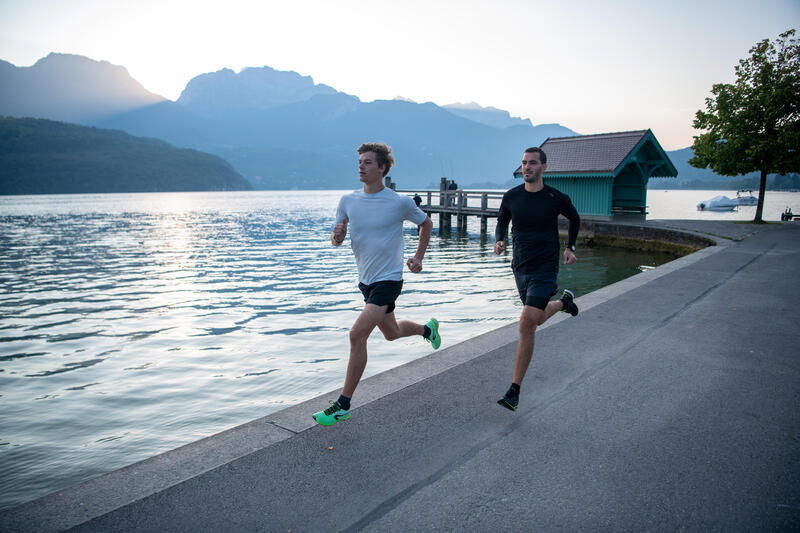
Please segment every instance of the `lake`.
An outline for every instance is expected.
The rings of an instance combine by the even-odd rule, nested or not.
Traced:
[[[342,385],[348,351],[347,331],[363,306],[350,247],[331,248],[328,237],[341,191],[260,191],[252,192],[18,196],[0,197],[0,481],[1,510],[262,416]],[[432,315],[440,320],[444,348],[517,319],[521,310],[510,270],[510,255],[494,256],[491,239],[481,242],[477,219],[470,219],[467,236],[439,235],[436,228],[420,275],[406,273],[404,291],[398,302],[398,317],[425,323]],[[578,250],[579,264],[562,268],[558,285],[573,289],[578,296],[670,260],[670,256],[599,248]],[[737,213],[699,213],[693,207],[717,191],[649,191],[651,218],[751,219],[755,208],[741,208]],[[370,358],[365,377],[429,354],[431,346],[417,338],[386,342],[377,332],[369,344]],[[776,221],[786,205],[800,213],[799,193],[768,193],[765,218]],[[406,254],[416,249],[415,227],[407,226]]]
[[[724,190],[647,190],[648,219],[682,219],[705,220],[729,220],[750,221],[754,218],[756,206],[738,206],[735,211],[727,212],[697,211],[696,206],[699,202],[708,200],[718,195],[724,195],[732,198],[736,198],[736,191]],[[789,206],[795,214],[800,213],[800,192],[766,191],[762,216],[764,221],[780,221],[780,215]],[[758,191],[752,193],[757,196]]]

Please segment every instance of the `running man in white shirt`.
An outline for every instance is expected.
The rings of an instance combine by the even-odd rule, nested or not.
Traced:
[[[397,321],[394,314],[395,302],[402,290],[403,254],[403,223],[407,219],[420,227],[416,254],[405,262],[412,274],[421,272],[423,259],[432,231],[432,222],[410,197],[402,196],[383,185],[383,178],[387,175],[394,163],[390,148],[383,143],[364,143],[359,148],[359,178],[364,188],[342,197],[337,210],[336,223],[331,233],[331,243],[338,247],[344,242],[349,226],[351,246],[355,256],[359,277],[359,288],[364,295],[365,307],[350,330],[350,353],[345,382],[339,398],[329,408],[311,415],[319,424],[328,426],[350,417],[350,401],[365,369],[367,361],[367,339],[376,326],[388,341],[419,334],[437,350],[441,344],[437,320],[433,317],[424,325],[405,320]]]

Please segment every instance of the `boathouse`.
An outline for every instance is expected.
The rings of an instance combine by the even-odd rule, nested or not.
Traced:
[[[650,129],[635,131],[555,138],[548,138],[541,146],[547,157],[547,168],[543,175],[543,182],[568,194],[582,217],[604,219],[619,217],[645,218],[647,213],[647,184],[650,177],[675,177],[679,174]],[[522,178],[521,167],[514,172],[515,177]]]

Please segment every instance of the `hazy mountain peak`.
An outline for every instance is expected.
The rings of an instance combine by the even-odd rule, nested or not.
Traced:
[[[512,117],[508,111],[503,110],[493,107],[484,107],[475,102],[459,103],[448,104],[441,107],[458,116],[496,128],[505,128],[515,126],[532,126],[530,120],[517,117]]]
[[[237,74],[227,68],[211,73],[202,74],[190,80],[177,102],[201,111],[222,112],[234,109],[267,109],[291,103],[306,101],[315,95],[339,93],[331,87],[323,84],[315,84],[311,76],[303,76],[293,71],[279,71],[267,66],[246,68]]]
[[[105,67],[110,67],[121,70],[127,73],[127,70],[122,66],[113,65],[106,60],[95,60],[81,55],[65,53],[52,52],[36,61],[32,66],[26,68],[61,67],[69,67],[74,68],[77,66],[82,66],[90,68],[97,65],[102,65]]]
[[[487,107],[485,108],[475,102],[461,103],[458,102],[441,106],[445,108],[460,109],[487,110],[500,111],[499,109],[492,107]]]
[[[3,61],[3,76],[0,80],[0,115],[34,117],[85,123],[107,116],[128,111],[165,100],[162,96],[151,93],[132,77],[124,67],[74,54],[52,53],[28,67],[18,67]]]
[[[411,103],[418,103],[412,99],[403,96],[397,95],[393,100]]]

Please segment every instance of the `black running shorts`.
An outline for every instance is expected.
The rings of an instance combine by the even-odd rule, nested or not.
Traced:
[[[386,314],[394,312],[395,307],[395,302],[401,292],[403,284],[403,280],[397,281],[386,280],[377,282],[367,285],[360,282],[358,286],[364,296],[364,302],[380,306],[387,306]]]
[[[557,279],[558,271],[547,268],[542,268],[533,273],[520,273],[514,272],[515,279],[521,301],[525,305],[544,310],[550,300],[557,293]]]

